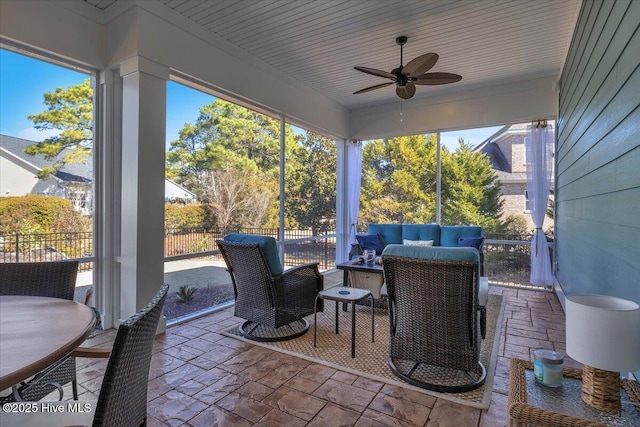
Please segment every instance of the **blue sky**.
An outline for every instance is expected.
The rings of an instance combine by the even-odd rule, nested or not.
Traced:
[[[66,87],[81,83],[89,76],[41,61],[35,60],[0,48],[0,133],[26,139],[41,140],[51,135],[45,132],[39,132],[33,128],[33,122],[28,119],[28,115],[38,113],[45,110],[44,99],[44,93],[55,90],[57,86]]]
[[[52,133],[39,131],[33,128],[33,122],[28,119],[28,115],[45,111],[44,93],[54,91],[56,87],[67,87],[79,84],[89,76],[81,73],[5,50],[0,49],[0,134],[38,141],[50,137]],[[187,123],[194,123],[199,114],[200,107],[214,101],[215,97],[170,81],[167,86],[167,144],[177,138],[179,130]],[[441,133],[441,143],[452,150],[458,147],[458,138],[462,137],[473,146],[481,142],[501,127],[496,127],[446,132]]]

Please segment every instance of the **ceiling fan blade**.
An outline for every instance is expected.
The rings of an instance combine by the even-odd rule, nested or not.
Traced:
[[[413,83],[419,85],[439,85],[453,83],[460,81],[463,78],[459,75],[451,73],[437,72],[432,73],[427,73],[420,76],[411,80]]]
[[[358,94],[374,90],[391,85],[394,82],[386,82],[362,89],[355,92],[352,94]]]
[[[356,66],[353,68],[355,69],[362,72],[376,76],[388,78],[393,79],[395,80],[396,76],[395,75],[388,72],[371,68]]]
[[[428,53],[417,57],[410,61],[402,70],[404,74],[410,77],[417,77],[423,74],[429,70],[435,65],[439,58],[438,54],[434,53]]]
[[[407,82],[405,86],[397,86],[396,89],[396,94],[401,98],[405,99],[409,99],[413,97],[416,91],[416,86],[411,82]]]

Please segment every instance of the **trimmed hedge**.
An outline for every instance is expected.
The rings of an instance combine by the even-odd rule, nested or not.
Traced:
[[[60,197],[40,195],[26,195],[28,196],[4,197],[0,198],[0,234],[21,233],[45,233],[75,231],[91,231],[91,219],[83,216],[79,213],[74,211],[71,201]],[[67,230],[72,225],[74,230]]]

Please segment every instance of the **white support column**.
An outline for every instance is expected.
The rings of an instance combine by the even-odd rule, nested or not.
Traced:
[[[94,216],[94,226],[96,238],[95,254],[96,260],[94,267],[94,305],[100,310],[103,328],[107,329],[114,326],[114,295],[118,295],[114,285],[115,251],[119,238],[114,234],[116,217],[115,210],[118,188],[116,184],[120,180],[116,175],[121,170],[116,165],[116,158],[119,154],[119,138],[115,137],[114,92],[114,73],[110,70],[102,70],[98,75],[97,82],[94,86],[95,110],[94,131],[94,155],[95,159],[94,170],[95,203]]]
[[[164,204],[166,105],[166,82],[169,78],[169,68],[138,55],[120,64],[120,73],[123,79],[122,118],[122,172],[120,280],[120,321],[124,320],[146,305],[155,294],[164,281]]]
[[[285,172],[286,160],[286,150],[285,143],[286,145],[285,130],[285,117],[281,115],[279,118],[280,122],[280,135],[279,168],[279,223],[277,240],[278,240],[284,243],[279,246],[278,250],[279,256],[282,266],[286,269],[285,262],[285,210],[286,188],[285,183],[286,176]]]
[[[337,187],[336,192],[336,231],[337,235],[336,242],[336,264],[344,262],[348,260],[348,253],[346,249],[348,246],[347,241],[349,238],[350,225],[348,219],[347,186],[347,148],[348,140],[335,140],[337,152],[337,162],[336,166],[337,178],[336,183]]]

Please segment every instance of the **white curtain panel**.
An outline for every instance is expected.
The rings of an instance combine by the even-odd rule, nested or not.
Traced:
[[[532,285],[547,286],[553,286],[553,277],[547,239],[542,227],[546,213],[553,170],[553,150],[554,132],[552,126],[546,126],[528,125],[527,134],[525,139],[527,180],[527,193],[530,203],[531,214],[536,230],[531,242],[531,270],[530,281]]]
[[[357,243],[355,236],[357,232],[357,226],[361,185],[362,161],[362,145],[360,141],[349,141],[347,148],[347,194],[349,234],[349,239],[345,242],[347,243],[346,254],[351,251],[350,245]]]

